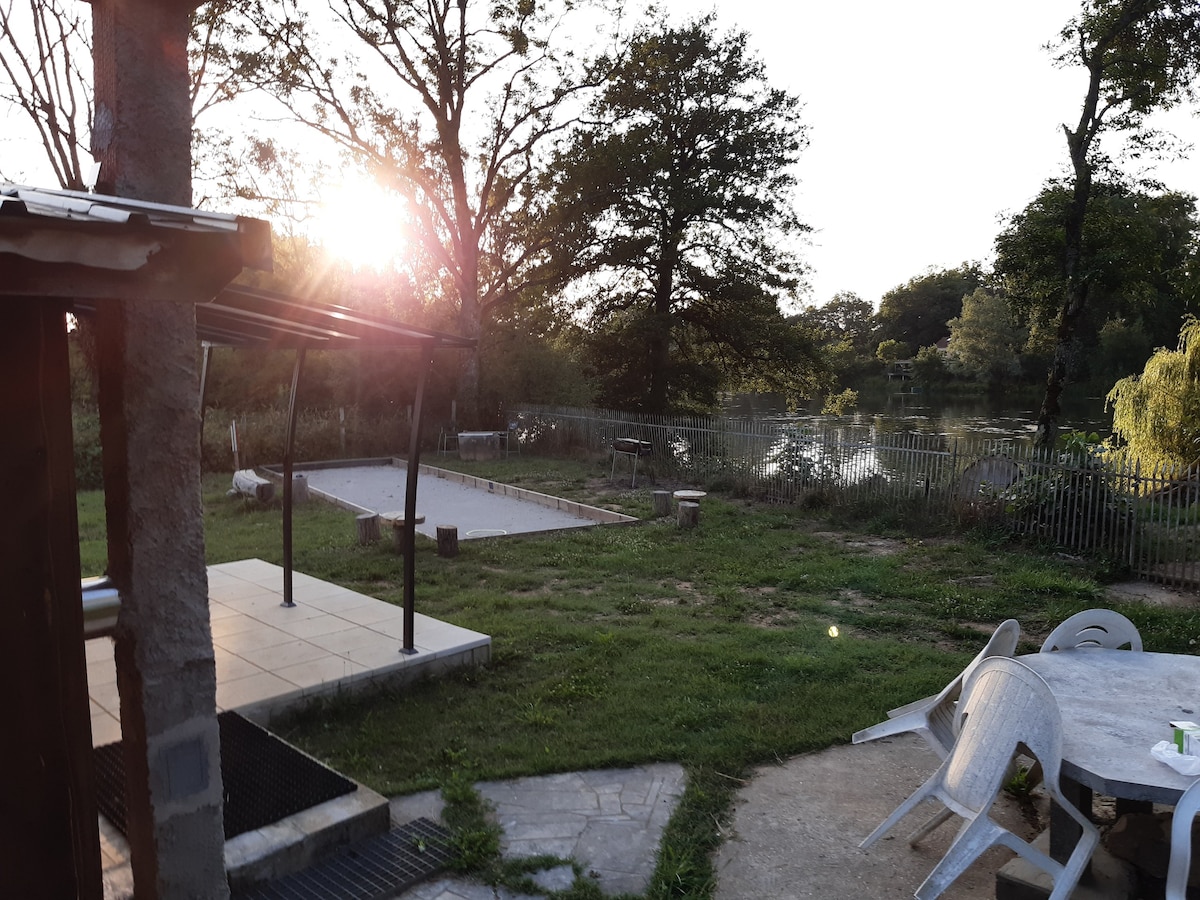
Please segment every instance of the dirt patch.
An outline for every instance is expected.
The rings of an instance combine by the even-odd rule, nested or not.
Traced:
[[[746,621],[752,626],[767,629],[790,627],[798,617],[790,611],[753,613],[747,617]]]
[[[843,589],[838,591],[838,598],[830,602],[833,606],[844,607],[862,608],[874,605],[874,601],[870,598],[860,591],[853,589]]]
[[[1200,595],[1194,592],[1189,592],[1154,583],[1137,581],[1110,585],[1105,588],[1105,592],[1108,597],[1121,601],[1141,601],[1154,606],[1177,608],[1200,607]]]
[[[872,556],[889,556],[901,552],[904,548],[904,544],[900,541],[885,539],[869,539],[859,541],[851,540],[845,542],[846,546],[851,549],[860,551]]]
[[[901,552],[906,545],[903,541],[893,539],[866,537],[859,535],[852,536],[835,532],[812,532],[812,536],[836,543],[842,544],[849,549],[873,556],[888,556]]]

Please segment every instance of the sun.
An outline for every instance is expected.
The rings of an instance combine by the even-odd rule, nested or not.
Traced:
[[[396,195],[364,176],[348,177],[339,182],[328,185],[322,189],[322,197],[312,229],[314,239],[332,256],[345,261],[354,268],[372,268],[380,270],[393,267],[406,248],[407,218],[404,202]]]

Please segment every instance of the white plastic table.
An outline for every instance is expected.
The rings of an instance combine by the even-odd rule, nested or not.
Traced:
[[[1059,706],[1063,722],[1062,787],[1065,795],[1081,809],[1090,810],[1092,790],[1123,800],[1173,805],[1196,778],[1179,774],[1150,755],[1150,748],[1161,740],[1171,740],[1172,732],[1169,721],[1200,718],[1200,656],[1091,648],[1024,655],[1016,658],[1039,674],[1049,686]],[[1062,860],[1075,843],[1075,824],[1052,810],[1050,842],[1051,855]]]
[[[1200,717],[1200,656],[1091,648],[1033,654],[1017,657],[1046,680],[1058,703],[1064,724],[1063,775],[1100,793],[1119,798],[1173,804],[1195,778],[1181,775],[1149,755],[1150,746],[1173,737],[1169,721]]]

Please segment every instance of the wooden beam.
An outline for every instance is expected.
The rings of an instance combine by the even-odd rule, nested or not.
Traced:
[[[0,469],[4,474],[5,513],[0,519],[0,578],[4,625],[0,629],[0,680],[8,695],[6,738],[0,743],[5,817],[10,826],[0,844],[0,868],[5,896],[44,900],[65,897],[99,900],[103,896],[83,631],[71,420],[69,367],[63,306],[30,300],[5,304],[5,326],[0,332],[0,415],[7,433],[0,445]]]

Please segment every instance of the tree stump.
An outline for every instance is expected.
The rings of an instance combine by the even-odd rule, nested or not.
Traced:
[[[452,525],[436,525],[437,549],[438,556],[452,558],[458,556],[458,531],[456,526]]]
[[[356,516],[356,522],[358,543],[362,545],[376,542],[381,540],[380,519],[377,514],[366,513]]]
[[[381,524],[391,528],[394,540],[394,548],[397,553],[403,555],[404,551],[404,532],[405,520],[403,511],[385,511],[380,514]],[[423,524],[425,520],[425,515],[418,511],[414,518],[415,524]]]
[[[655,517],[666,517],[670,515],[671,511],[671,492],[662,490],[657,490],[653,492],[653,509]]]
[[[678,505],[677,524],[679,528],[693,528],[697,526],[699,518],[700,503],[692,501],[681,501]]]

